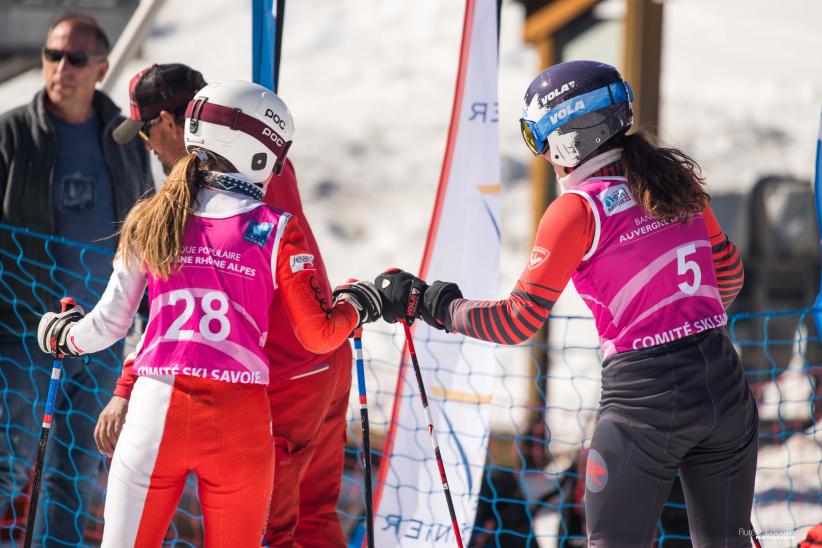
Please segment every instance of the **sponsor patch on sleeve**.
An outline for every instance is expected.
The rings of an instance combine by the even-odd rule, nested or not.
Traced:
[[[260,222],[250,221],[245,229],[243,236],[244,239],[262,247],[264,247],[275,225],[268,222]]]
[[[311,254],[299,254],[290,256],[290,264],[292,273],[294,273],[305,270],[313,270],[314,268],[313,262],[315,257]]]

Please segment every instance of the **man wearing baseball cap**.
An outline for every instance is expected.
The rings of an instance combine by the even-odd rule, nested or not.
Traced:
[[[322,355],[314,354],[305,349],[290,328],[291,324],[281,298],[276,294],[269,313],[269,325],[289,328],[270,329],[263,350],[270,362],[270,380],[268,392],[272,413],[272,428],[275,441],[275,472],[273,493],[264,543],[269,546],[308,546],[342,548],[347,545],[336,510],[342,480],[346,423],[345,419],[351,386],[352,354],[348,341],[332,352]],[[118,142],[127,142],[139,134],[148,148],[153,150],[167,174],[179,158],[186,154],[184,142],[185,112],[188,103],[205,83],[200,73],[182,64],[152,65],[134,76],[130,83],[130,117],[117,128],[114,135]],[[263,201],[269,205],[288,211],[298,220],[314,257],[314,266],[317,272],[317,296],[331,302],[330,285],[318,246],[303,211],[293,164],[286,158],[283,173],[271,177]],[[94,434],[99,451],[108,455],[112,454],[124,422],[135,377],[128,357],[112,398],[100,415]]]
[[[154,64],[132,77],[129,86],[130,116],[116,128],[113,134],[115,141],[121,144],[127,143],[138,135],[144,139],[147,147],[154,152],[163,167],[164,173],[168,174],[178,159],[186,154],[183,138],[184,127],[183,123],[186,107],[197,91],[204,87],[206,83],[201,73],[183,64]]]

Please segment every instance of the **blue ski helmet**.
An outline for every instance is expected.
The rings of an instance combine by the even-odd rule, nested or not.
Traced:
[[[523,138],[531,151],[536,155],[541,155],[550,150],[551,163],[566,167],[576,167],[609,139],[630,127],[633,119],[631,104],[633,94],[629,85],[615,68],[607,64],[593,61],[580,60],[560,63],[545,70],[534,79],[525,94],[523,113],[520,123]]]

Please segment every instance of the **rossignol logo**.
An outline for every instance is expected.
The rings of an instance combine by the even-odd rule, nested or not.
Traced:
[[[575,87],[575,81],[569,81],[561,86],[560,88],[551,90],[545,98],[545,102],[551,101],[560,95],[569,91]]]
[[[283,130],[287,129],[285,121],[276,113],[271,109],[266,109],[264,115],[266,118],[270,118],[275,124]]]
[[[578,100],[571,104],[564,106],[555,112],[549,115],[549,118],[552,124],[556,124],[557,120],[562,120],[568,117],[578,111],[585,109],[585,104],[583,100]]]
[[[630,193],[626,184],[621,184],[611,187],[600,193],[598,197],[603,204],[606,216],[610,216],[633,207],[636,203]]]
[[[290,256],[290,265],[292,273],[294,273],[305,270],[313,270],[314,268],[313,262],[315,257],[311,254],[300,254]]]
[[[537,267],[545,261],[550,255],[550,251],[536,245],[532,250],[529,261],[528,268],[530,271]]]
[[[587,459],[586,465],[585,482],[587,490],[596,493],[602,491],[607,486],[608,478],[608,473],[607,466],[603,457],[596,449],[590,449]]]

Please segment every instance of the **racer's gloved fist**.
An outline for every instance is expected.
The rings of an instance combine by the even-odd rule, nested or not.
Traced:
[[[334,289],[332,296],[335,303],[339,301],[345,301],[351,304],[356,310],[359,316],[359,322],[358,327],[363,324],[375,321],[380,318],[382,311],[382,301],[379,293],[371,282],[367,281],[362,281],[350,280],[350,281],[340,285]]]
[[[403,319],[410,326],[416,318],[420,317],[422,296],[429,286],[421,279],[400,269],[392,268],[377,276],[375,280],[375,284],[383,299],[383,307],[382,318],[389,323],[394,323]]]
[[[450,333],[454,331],[450,322],[449,305],[456,299],[462,298],[463,296],[457,284],[439,281],[434,281],[425,292],[423,298],[423,303],[421,307],[421,317],[427,324],[437,329],[444,330]]]
[[[84,311],[78,304],[72,308],[61,313],[48,312],[43,315],[39,323],[37,341],[41,350],[56,357],[68,356],[73,357],[80,355],[68,342],[68,335],[70,328],[84,316]]]

